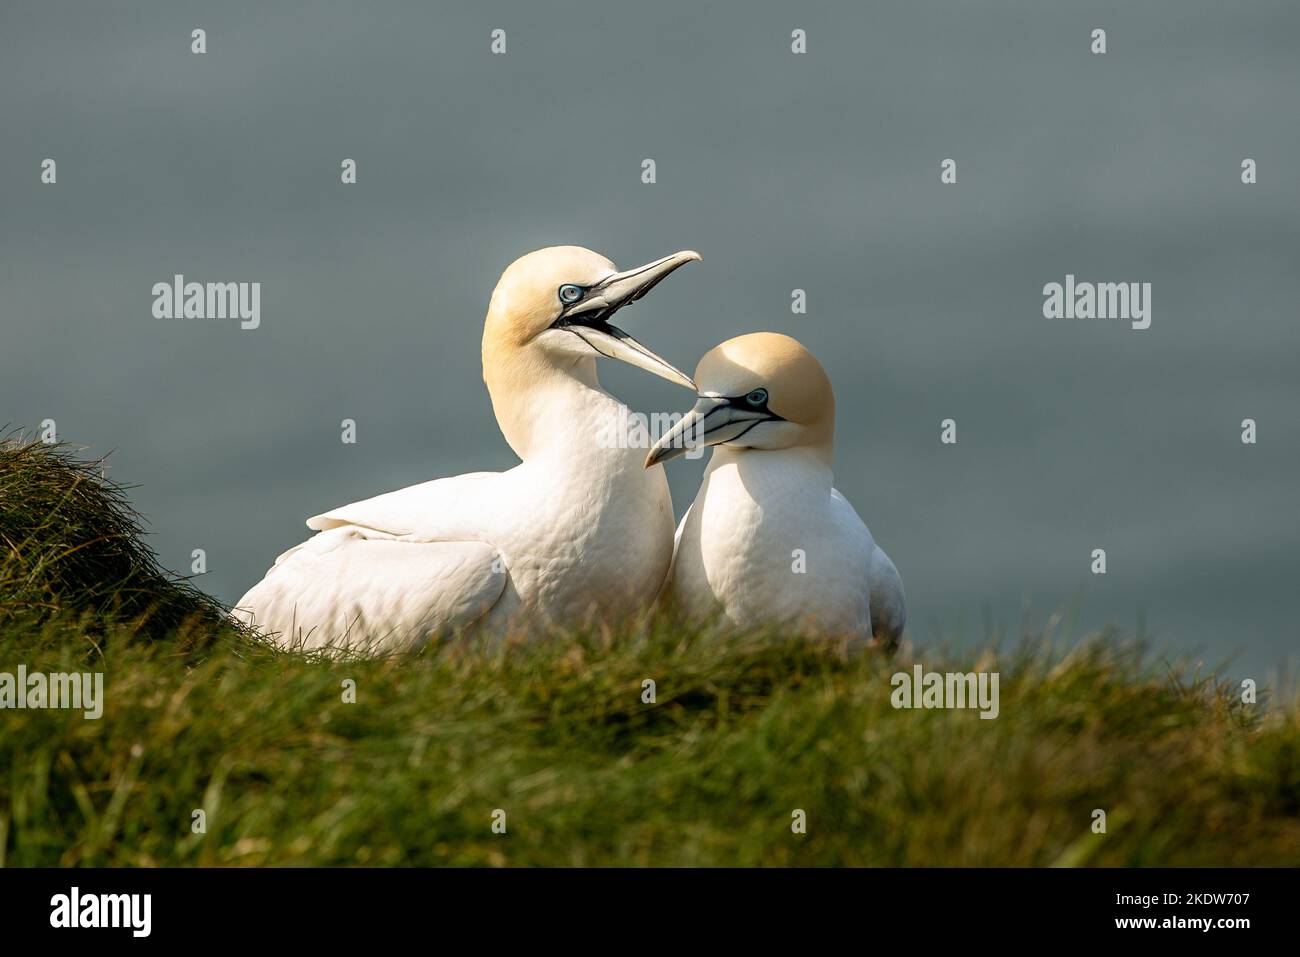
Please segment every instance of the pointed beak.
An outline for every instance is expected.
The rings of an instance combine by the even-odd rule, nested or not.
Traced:
[[[623,361],[694,391],[696,387],[689,377],[610,322],[610,318],[617,310],[641,298],[665,277],[688,262],[701,260],[700,255],[693,251],[682,251],[636,268],[613,274],[589,290],[586,296],[564,312],[556,324],[578,336],[599,354]]]
[[[670,430],[663,435],[649,451],[645,463],[646,468],[681,456],[691,449],[724,443],[740,437],[759,422],[776,418],[769,412],[738,407],[730,398],[716,396],[701,396],[694,407]]]
[[[606,318],[614,311],[641,298],[664,278],[688,262],[700,261],[702,257],[697,252],[688,250],[670,255],[633,269],[611,275],[590,290],[585,298],[565,312],[566,317],[577,317],[594,312],[606,312]]]

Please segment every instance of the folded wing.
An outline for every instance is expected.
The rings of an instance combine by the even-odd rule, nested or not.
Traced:
[[[343,506],[309,518],[305,524],[319,532],[346,525],[356,525],[422,541],[453,540],[473,537],[482,531],[481,506],[485,505],[504,474],[492,472],[478,472],[430,481]]]
[[[502,555],[490,541],[481,504],[498,473],[475,473],[421,484],[332,510],[307,520],[318,534],[280,555],[265,577],[242,598],[231,614],[272,638],[282,647],[304,650],[326,649],[374,654],[405,650],[468,628],[486,614],[505,592],[508,576]]]

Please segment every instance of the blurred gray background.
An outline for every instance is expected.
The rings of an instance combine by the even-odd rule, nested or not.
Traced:
[[[322,509],[442,475],[512,466],[479,376],[479,336],[488,296],[502,268],[524,251],[561,242],[590,246],[627,267],[685,247],[704,254],[623,317],[623,326],[685,370],[722,338],[763,328],[797,335],[824,361],[839,395],[836,480],[899,566],[908,589],[912,637],[921,646],[1041,628],[1057,612],[1069,637],[1109,623],[1242,674],[1263,673],[1300,647],[1297,377],[1300,227],[1300,7],[1293,3],[1042,3],[702,4],[670,0],[619,7],[606,3],[4,3],[0,20],[0,422],[30,429],[53,417],[63,438],[111,455],[112,476],[132,484],[165,564],[187,572],[193,547],[208,551],[203,587],[233,602]],[[1042,286],[1065,278],[1153,283],[1153,328],[1042,318]],[[153,319],[151,286],[179,272],[196,281],[261,281],[263,325]],[[690,395],[634,369],[603,364],[604,384],[638,410],[684,410]],[[696,491],[699,461],[669,467],[678,515]],[[1108,575],[1089,574],[1091,548],[1107,548]],[[342,158],[358,160],[358,185],[339,184]],[[958,420],[958,445],[939,444],[942,418]],[[1242,418],[1259,421],[1259,445],[1240,443]],[[1107,29],[1109,53],[1089,53],[1091,28]],[[790,314],[790,290],[807,289],[808,315]],[[1240,184],[1242,158],[1259,162],[1259,184]],[[43,158],[58,160],[57,186],[39,183]],[[507,30],[508,54],[489,54],[489,32]],[[957,160],[958,185],[940,185],[939,163]],[[358,421],[357,445],[338,441],[343,417]],[[190,30],[207,30],[208,53],[190,54]],[[790,53],[791,29],[807,30],[808,53]],[[645,157],[657,160],[658,183],[639,182]]]

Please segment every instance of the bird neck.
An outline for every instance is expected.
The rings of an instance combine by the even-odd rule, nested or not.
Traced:
[[[829,489],[833,484],[833,475],[831,465],[831,448],[829,443],[824,445],[802,445],[779,449],[765,449],[720,445],[715,447],[706,471],[710,472],[728,465],[733,465],[743,474],[779,472],[784,475],[797,474],[801,476],[801,483],[807,483],[810,487],[824,485]]]
[[[561,363],[538,350],[516,348],[495,352],[491,362],[484,365],[484,380],[488,388],[497,421],[506,440],[522,461],[540,458],[554,452],[570,457],[610,446],[605,433],[627,413],[622,405],[602,389],[597,377],[594,357],[584,357]]]

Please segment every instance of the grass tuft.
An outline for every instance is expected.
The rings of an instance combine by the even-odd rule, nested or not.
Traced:
[[[12,434],[0,442],[0,626],[16,621],[37,623],[54,618],[89,616],[88,623],[102,616],[133,623],[132,636],[150,639],[173,638],[182,630],[197,634],[221,623],[225,611],[219,603],[189,583],[164,571],[145,541],[144,523],[127,498],[128,487],[107,479],[104,460],[81,461],[67,444],[45,444]]]

